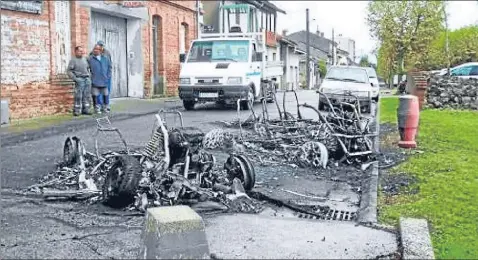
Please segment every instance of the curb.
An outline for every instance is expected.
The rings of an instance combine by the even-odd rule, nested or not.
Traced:
[[[53,136],[85,129],[92,127],[96,125],[96,117],[79,120],[69,121],[59,125],[56,125],[34,130],[28,130],[24,132],[20,133],[10,133],[0,134],[1,143],[1,147],[5,147],[17,145],[25,142],[32,141]],[[113,121],[122,121],[142,116],[151,115],[156,113],[160,110],[155,110],[142,113],[130,114],[118,113],[120,114],[112,114],[109,118]]]
[[[403,259],[435,259],[434,252],[429,231],[428,222],[424,219],[406,218],[400,217],[399,229],[403,253],[402,255]]]
[[[377,223],[377,204],[378,186],[379,166],[378,162],[374,162],[372,168],[372,172],[370,178],[362,186],[362,190],[368,191],[362,194],[360,202],[360,207],[358,211],[357,218],[357,222],[361,224],[373,224]]]
[[[362,184],[362,190],[367,192],[362,193],[360,203],[360,207],[358,211],[357,218],[358,223],[363,224],[377,224],[377,215],[378,193],[379,166],[379,161],[372,164],[372,171],[369,179]],[[375,123],[375,131],[380,134],[380,101],[376,104]],[[378,154],[380,151],[380,137],[379,135],[374,138],[373,146],[374,152]]]

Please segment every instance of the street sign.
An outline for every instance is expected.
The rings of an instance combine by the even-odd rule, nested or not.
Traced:
[[[114,0],[104,0],[104,3],[109,4],[114,4],[119,5],[126,8],[133,8],[144,7],[144,1],[132,1]]]
[[[122,1],[122,6],[127,8],[131,8],[144,7],[144,5],[143,1]]]
[[[43,5],[43,1],[39,0],[21,1],[6,0],[2,0],[1,2],[0,0],[0,8],[3,9],[22,12],[38,14],[41,14],[42,9]]]

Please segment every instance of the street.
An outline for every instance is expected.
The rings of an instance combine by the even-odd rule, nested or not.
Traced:
[[[61,161],[65,136],[79,136],[88,150],[93,152],[95,127],[65,135],[45,138],[2,148],[2,202],[3,206],[1,248],[2,258],[100,258],[137,258],[143,218],[132,213],[110,209],[100,204],[86,205],[82,202],[46,202],[38,198],[21,196],[15,193],[35,183],[39,178],[55,169],[55,162]],[[247,223],[251,217],[256,225],[284,225],[279,221],[291,221],[291,229],[282,231],[291,235],[290,240],[297,240],[308,224],[299,218],[312,218],[277,205],[277,201],[291,201],[295,204],[331,208],[328,217],[312,221],[308,227],[319,230],[328,230],[328,221],[339,221],[336,234],[333,228],[320,236],[328,236],[327,252],[320,248],[310,246],[298,255],[289,255],[289,257],[311,258],[322,252],[324,257],[339,257],[370,258],[393,255],[397,250],[395,234],[386,231],[356,227],[355,222],[361,203],[362,194],[366,191],[371,174],[370,170],[360,171],[352,167],[341,167],[332,165],[329,171],[305,169],[289,166],[263,165],[255,158],[254,162],[257,178],[253,196],[265,201],[266,209],[258,215],[242,214],[219,216],[204,215],[208,229],[207,231],[212,252],[226,258],[248,257],[268,258],[281,256],[271,252],[257,250],[246,253],[237,252],[239,246],[254,238],[254,228],[247,231],[240,228],[238,223]],[[238,116],[234,108],[220,108],[214,104],[198,105],[195,111],[185,111],[181,108],[185,126],[195,126],[205,132],[222,126],[221,121],[232,121]],[[143,116],[132,119],[111,123],[121,130],[129,146],[133,148],[142,148],[150,138],[154,120],[154,116]],[[121,141],[113,133],[100,137],[100,147],[102,152],[121,148]],[[257,245],[272,242],[270,237],[279,235],[272,227],[257,231]],[[317,106],[317,94],[312,91],[298,91],[299,102]],[[249,240],[234,242],[235,254],[225,246],[222,237],[228,233],[232,238]],[[288,111],[296,116],[296,102],[292,93],[288,93],[286,104]],[[316,113],[308,109],[300,109],[304,118],[317,118]],[[278,117],[276,104],[267,104],[272,119]],[[296,248],[287,253],[300,251],[303,246],[300,241],[294,241]],[[304,243],[318,238],[312,233],[304,237]],[[180,123],[171,116],[167,116],[168,124]],[[247,111],[241,111],[241,118],[245,120],[251,113]],[[363,240],[353,238],[354,233],[363,235]],[[278,102],[282,108],[282,93],[278,93]],[[261,105],[256,103],[255,112],[260,113]],[[339,242],[341,252],[337,252],[335,240]],[[224,157],[218,154],[217,159],[221,164]],[[349,239],[356,240],[352,243],[342,244]]]

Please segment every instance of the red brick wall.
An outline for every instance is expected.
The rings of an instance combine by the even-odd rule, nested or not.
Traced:
[[[54,55],[56,47],[54,17],[54,1],[45,1],[41,15],[1,10],[2,27],[1,38],[2,53],[1,58],[1,78],[2,82],[1,91],[1,98],[9,99],[11,119],[20,119],[61,113],[65,113],[71,110],[73,104],[72,83],[65,85],[63,80],[56,80],[55,63]],[[177,95],[180,65],[179,60],[179,35],[180,25],[185,22],[188,26],[186,49],[189,49],[190,41],[196,38],[196,24],[195,1],[146,1],[150,18],[143,26],[144,80],[145,97],[150,97],[152,92],[152,84],[151,77],[153,69],[151,26],[153,15],[159,15],[162,19],[159,51],[160,55],[158,70],[160,75],[166,78],[167,87],[166,94],[170,96]],[[88,49],[89,43],[90,12],[89,8],[81,7],[78,1],[71,1],[70,9],[71,21],[71,49],[74,53],[74,47],[80,45]]]
[[[410,94],[417,96],[419,101],[419,105],[420,109],[422,109],[424,105],[425,103],[426,105],[426,93],[428,85],[427,81],[427,77],[425,73],[425,72],[414,69],[409,72],[408,75],[411,79],[413,82],[410,87],[409,92],[410,90]]]
[[[51,84],[50,79],[55,73],[55,66],[52,51],[55,47],[54,26],[54,1],[44,1],[43,9],[41,15],[5,10],[1,10],[1,45],[2,49],[1,62],[1,99],[9,99],[11,119],[20,119],[66,112],[71,109],[72,101],[72,85],[65,85]]]
[[[190,41],[196,38],[196,24],[195,1],[147,1],[150,19],[147,24],[143,25],[143,29],[142,33],[143,37],[144,73],[144,87],[145,97],[150,97],[152,93],[152,81],[153,69],[157,69],[160,75],[166,78],[166,95],[173,96],[177,95],[180,68],[179,57],[179,35],[180,25],[185,22],[188,26],[186,45],[186,50],[189,50]],[[159,64],[158,68],[153,68],[152,31],[152,16],[159,15],[161,19],[160,28],[159,27],[160,34],[158,38],[159,42]]]
[[[88,53],[89,40],[90,16],[90,9],[85,7],[80,7],[80,3],[77,1],[72,1],[70,7],[71,5],[71,34],[72,52],[74,52],[74,47],[79,46],[83,46]]]

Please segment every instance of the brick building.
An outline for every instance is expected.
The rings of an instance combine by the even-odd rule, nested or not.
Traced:
[[[180,68],[179,55],[187,51],[190,41],[196,38],[196,1],[24,1],[9,2],[1,1],[1,8],[1,98],[8,101],[11,120],[69,112],[72,107],[73,100],[72,96],[73,84],[65,75],[68,62],[73,54],[75,46],[84,46],[89,53],[97,40],[103,40],[112,54],[113,63],[112,97],[132,97],[147,98],[157,95],[176,95]]]

